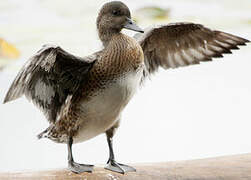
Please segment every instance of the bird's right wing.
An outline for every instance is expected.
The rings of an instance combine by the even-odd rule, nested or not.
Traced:
[[[16,77],[8,91],[3,103],[14,100],[18,98],[24,94],[24,95],[42,110],[47,117],[49,122],[55,122],[57,115],[60,111],[61,107],[64,103],[68,95],[71,95],[77,91],[85,82],[88,78],[88,73],[97,58],[82,58],[72,55],[65,51],[61,48],[56,46],[46,45],[40,50],[32,57],[29,60],[22,68]],[[94,54],[93,56],[98,56]]]

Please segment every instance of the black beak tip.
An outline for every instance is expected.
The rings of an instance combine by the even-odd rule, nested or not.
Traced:
[[[145,32],[142,30],[138,32],[143,33]]]

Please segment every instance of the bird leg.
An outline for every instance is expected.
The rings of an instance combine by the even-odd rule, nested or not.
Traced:
[[[107,140],[109,148],[109,160],[107,162],[107,167],[106,165],[105,169],[109,170],[123,174],[127,172],[136,172],[136,169],[127,165],[123,164],[117,163],[115,160],[113,149],[112,137],[114,133],[112,133],[106,132]]]
[[[72,152],[72,147],[73,141],[72,137],[69,137],[67,145],[68,149],[68,166],[69,170],[70,170],[75,173],[90,172],[94,171],[93,170],[93,165],[79,164],[75,162],[74,163]]]

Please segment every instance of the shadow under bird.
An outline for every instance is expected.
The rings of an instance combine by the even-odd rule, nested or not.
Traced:
[[[44,113],[50,124],[48,128],[38,135],[38,138],[48,138],[58,143],[66,143],[68,148],[68,166],[70,170],[76,173],[87,172],[93,172],[93,165],[78,164],[74,161],[72,153],[72,144],[82,142],[94,137],[102,133],[106,133],[109,150],[109,159],[105,168],[109,170],[121,173],[136,171],[133,167],[115,162],[112,140],[116,130],[119,126],[122,111],[131,99],[142,82],[150,75],[157,71],[160,67],[166,69],[197,64],[204,61],[211,61],[212,58],[221,57],[225,53],[231,53],[230,49],[238,49],[237,45],[244,45],[249,41],[243,38],[230,34],[224,32],[211,30],[199,24],[189,23],[178,23],[163,25],[157,27],[149,28],[145,32],[132,21],[129,9],[124,3],[117,1],[113,1],[103,5],[98,15],[96,23],[99,37],[103,44],[103,49],[88,56],[84,57],[77,57],[63,50],[60,46],[44,45],[22,68],[16,77],[9,90],[5,98],[4,103],[14,100],[24,95],[36,105]],[[124,28],[139,32],[132,38],[120,32]]]

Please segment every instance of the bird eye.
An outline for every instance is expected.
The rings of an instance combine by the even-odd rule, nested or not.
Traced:
[[[115,10],[114,11],[113,9],[112,14],[116,16],[119,15],[119,11]]]

